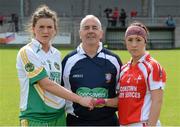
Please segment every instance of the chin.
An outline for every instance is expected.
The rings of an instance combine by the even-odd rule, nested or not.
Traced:
[[[139,57],[140,55],[136,53],[131,53],[131,56],[134,57]]]
[[[90,45],[93,45],[97,43],[93,41],[88,41],[89,46]]]

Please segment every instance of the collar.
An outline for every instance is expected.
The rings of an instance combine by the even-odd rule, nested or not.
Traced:
[[[31,42],[32,44],[35,48],[37,54],[41,49],[42,51],[42,45],[38,40],[34,39],[33,38]],[[49,50],[52,54],[53,53],[53,49],[51,45]]]
[[[82,47],[82,42],[77,48],[77,52],[80,54],[86,54],[86,53]],[[103,48],[102,42],[99,42],[99,47],[97,51],[97,53],[101,52],[101,51]]]
[[[150,56],[149,52],[146,52],[138,61],[138,63],[142,63],[143,62],[149,58],[150,58]],[[132,62],[132,57],[129,63],[130,65]]]

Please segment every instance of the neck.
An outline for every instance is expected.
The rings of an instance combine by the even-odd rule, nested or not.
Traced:
[[[146,54],[144,52],[144,54],[137,56],[133,56],[132,59],[132,65],[133,65],[137,64],[139,59]]]
[[[88,44],[88,46],[84,44],[83,43],[82,47],[88,56],[92,58],[97,54],[97,52],[99,45],[91,45],[89,46]]]
[[[136,65],[137,64],[139,59],[141,58],[137,57],[133,57],[132,60],[132,65]]]
[[[42,49],[47,53],[49,51],[50,47],[50,45],[42,45]]]

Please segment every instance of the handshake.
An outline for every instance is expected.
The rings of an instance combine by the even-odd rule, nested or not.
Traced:
[[[105,98],[107,99],[103,98],[97,98],[87,97],[83,97],[81,96],[78,101],[79,104],[85,107],[87,107],[91,110],[93,110],[95,108],[101,108],[105,106],[110,107],[117,108],[118,104],[118,97],[112,98]]]
[[[88,107],[90,109],[88,110],[93,110],[95,108],[101,108],[105,106],[106,106],[107,99],[99,98],[85,97],[81,97],[80,101],[79,99],[79,104],[85,107]]]
[[[101,108],[105,106],[106,106],[107,99],[99,98],[95,98],[97,99],[93,99],[92,102],[94,107],[97,108]]]

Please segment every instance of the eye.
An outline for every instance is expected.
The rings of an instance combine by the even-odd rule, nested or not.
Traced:
[[[128,42],[132,42],[134,40],[131,38],[127,38],[127,39]]]
[[[44,26],[39,26],[40,29],[44,28]]]
[[[97,26],[93,26],[92,29],[94,30],[98,30],[98,27]]]
[[[136,39],[138,42],[142,40],[139,38]]]
[[[89,28],[89,26],[85,26],[84,25],[83,30],[88,30]]]
[[[48,29],[52,29],[54,27],[50,26],[47,26]]]
[[[143,41],[143,38],[138,36],[136,39],[137,42],[139,42]]]

